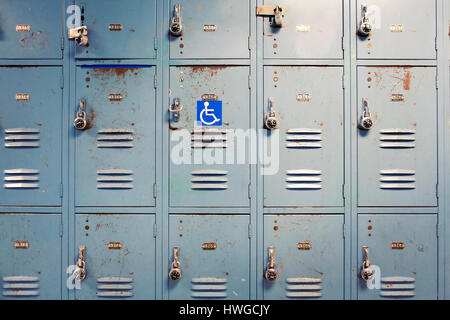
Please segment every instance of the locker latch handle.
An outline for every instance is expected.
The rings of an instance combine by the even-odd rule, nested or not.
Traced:
[[[180,113],[183,109],[183,107],[180,103],[179,99],[177,98],[175,98],[174,103],[169,106],[169,111],[171,115],[171,120],[172,118],[174,122],[178,122],[180,118]]]
[[[367,10],[367,4],[366,6],[365,4],[361,6],[361,21],[359,27],[358,32],[361,37],[368,37],[373,27],[368,17]]]
[[[274,247],[272,246],[268,247],[269,259],[267,266],[265,274],[265,279],[270,281],[274,281],[278,278],[278,274],[276,270],[276,265],[274,257]]]
[[[281,27],[283,24],[284,15],[285,11],[284,8],[277,5],[259,5],[261,6],[257,6],[257,16],[269,16],[269,20],[270,22],[272,27]]]
[[[169,279],[171,279],[173,281],[177,281],[181,279],[182,278],[181,265],[180,260],[179,262],[180,252],[180,247],[174,247],[173,250],[173,261],[171,265],[171,268],[169,272]]]
[[[359,125],[360,129],[366,130],[370,130],[373,126],[374,122],[373,121],[372,116],[369,110],[367,98],[363,98],[362,103],[363,110],[362,113]]]
[[[78,46],[87,46],[88,42],[88,30],[87,26],[80,26],[82,27],[72,28],[68,30],[68,36],[69,40],[75,40]]]
[[[363,262],[361,272],[361,278],[366,281],[369,281],[373,278],[374,274],[374,273],[371,267],[371,263],[369,257],[369,247],[367,246],[363,246]]]
[[[279,124],[278,120],[276,116],[276,112],[274,110],[274,101],[272,97],[269,97],[269,110],[266,115],[264,124],[266,129],[270,130],[274,130],[279,128]]]
[[[171,35],[173,36],[177,36],[177,37],[182,35],[182,28],[183,30],[181,19],[181,13],[180,4],[175,4],[174,7],[174,15],[170,24],[169,29]]]
[[[85,102],[84,100],[80,100],[79,108],[78,109],[76,113],[76,116],[74,120],[74,125],[75,129],[79,130],[83,130],[86,128],[87,124],[85,106]]]
[[[79,247],[79,249],[78,258],[75,269],[74,268],[73,276],[75,280],[81,281],[85,279],[87,275],[85,257],[86,249],[87,248],[83,245]]]

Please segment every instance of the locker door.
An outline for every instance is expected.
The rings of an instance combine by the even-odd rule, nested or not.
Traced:
[[[336,299],[343,299],[344,273],[344,261],[343,220],[343,216],[319,216],[269,215],[264,217],[264,237],[265,263],[263,271],[260,267],[262,277],[265,274],[269,260],[269,247],[273,248],[275,266],[279,277],[274,281],[264,280],[264,299],[317,299],[321,298],[329,300]]]
[[[170,58],[175,59],[218,59],[249,58],[249,32],[250,28],[249,15],[249,0],[229,0],[225,2],[220,0],[170,0],[170,8],[171,20],[175,15],[175,6],[179,4],[182,29],[182,35],[174,35],[168,31],[170,43]]]
[[[373,126],[368,130],[358,129],[358,206],[435,206],[437,202],[436,194],[437,172],[436,102],[435,67],[363,67],[358,70],[358,122],[361,118],[366,102],[373,121]]]
[[[322,0],[308,1],[286,0],[265,0],[263,5],[279,5],[284,11],[284,15],[282,26],[274,26],[269,17],[264,17],[264,54],[265,58],[293,59],[342,59],[343,55],[343,9],[341,0]]]
[[[3,186],[0,190],[1,205],[58,206],[62,203],[60,198],[61,178],[61,122],[62,108],[61,69],[56,67],[0,67],[1,86],[0,93],[0,127],[1,151],[0,172]]]
[[[244,207],[249,205],[248,193],[249,177],[248,152],[249,148],[238,148],[237,139],[228,138],[227,130],[239,129],[247,131],[249,127],[249,94],[248,81],[249,71],[248,67],[225,67],[219,66],[209,67],[200,66],[196,67],[171,67],[170,72],[171,96],[171,104],[177,99],[183,108],[176,119],[176,113],[166,113],[169,118],[171,159],[170,168],[170,205],[179,207],[186,206],[208,207],[215,206]],[[201,113],[205,107],[206,102],[211,109],[218,105],[216,118]],[[244,161],[238,162],[238,154],[242,155],[244,151]],[[213,124],[209,127],[202,121],[196,121],[201,115],[204,122]],[[231,162],[227,160],[229,153],[234,157]],[[183,146],[182,142],[187,146],[187,151]]]
[[[84,100],[88,123],[85,130],[74,130],[76,142],[76,206],[154,206],[153,187],[155,180],[155,90],[153,84],[155,71],[153,67],[114,66],[104,67],[77,67],[77,97],[75,108],[78,108],[80,101]]]
[[[75,291],[76,299],[139,299],[155,299],[155,239],[153,235],[153,228],[155,221],[154,215],[120,215],[84,214],[76,216],[76,246],[77,254],[80,246],[85,246],[86,277],[81,283],[81,288]]]
[[[48,214],[0,214],[0,278],[2,282],[1,291],[2,299],[41,299],[52,300],[61,299],[61,244],[60,231],[61,219],[60,215]]]
[[[362,246],[368,246],[370,263],[380,268],[379,281],[379,288],[369,289],[363,279],[359,278],[358,293],[358,299],[417,299],[421,300],[430,299],[437,299],[437,259],[436,216],[427,215],[378,215],[359,215],[358,230],[358,260],[360,269],[364,260]]]
[[[402,0],[398,1],[380,0],[358,0],[356,9],[357,15],[358,27],[362,17],[363,5],[367,5],[367,15],[369,22],[372,26],[372,30],[369,35],[364,37],[358,36],[357,43],[357,54],[359,59],[436,59],[436,53],[435,43],[436,35],[436,2],[433,0],[428,1],[416,0]]]
[[[63,19],[63,1],[59,0],[26,1],[22,0],[12,1],[8,0],[0,0],[0,58],[15,59],[62,59],[62,50],[61,45],[62,41]]]
[[[250,245],[248,234],[249,218],[244,216],[191,216],[171,215],[169,222],[169,236],[170,266],[174,260],[173,252],[175,248],[179,248],[178,259],[182,277],[176,281],[169,279],[169,299],[173,300],[188,299],[233,299],[244,300],[249,299],[249,285]],[[166,274],[171,274],[169,269]]]
[[[265,131],[270,138],[276,130],[279,134],[279,169],[276,174],[264,176],[264,186],[265,206],[343,206],[342,194],[343,174],[343,93],[342,82],[343,70],[339,67],[268,67],[264,68],[264,111],[265,115],[269,110],[270,98],[273,102],[273,108],[279,123],[279,129]]]
[[[156,58],[156,52],[156,0],[130,0],[126,1],[116,0],[98,0],[94,1],[76,0],[81,10],[81,19],[82,25],[87,27],[88,31],[88,46],[76,45],[76,58],[81,59],[111,59]]]

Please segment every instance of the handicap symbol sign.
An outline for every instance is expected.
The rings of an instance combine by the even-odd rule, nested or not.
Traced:
[[[197,126],[222,126],[222,101],[197,101]]]

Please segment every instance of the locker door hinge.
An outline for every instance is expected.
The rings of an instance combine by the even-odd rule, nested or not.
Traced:
[[[153,198],[155,198],[156,200],[157,196],[157,186],[155,182],[153,185]]]
[[[64,87],[64,71],[62,71],[61,73],[61,77],[60,86],[62,90]]]
[[[252,228],[252,224],[248,224],[248,237],[251,238],[253,237]]]
[[[155,72],[154,79],[154,88],[156,89],[158,84],[157,79],[157,75]]]
[[[342,35],[341,40],[341,45],[342,51],[345,51],[344,46],[344,38]]]
[[[343,233],[343,237],[345,240],[346,236],[346,225],[344,222],[342,231]]]
[[[248,198],[251,199],[251,184],[248,184]]]
[[[60,223],[59,230],[59,236],[62,237],[63,235],[63,231],[64,227],[63,229],[63,225],[64,224]]]
[[[436,72],[435,81],[435,85],[436,89],[439,89],[439,78],[438,71]]]
[[[345,184],[342,184],[342,198],[345,199]]]
[[[438,44],[437,37],[435,37],[435,50],[437,53],[438,49]]]
[[[251,51],[251,38],[252,37],[248,36],[248,50]]]
[[[156,222],[153,226],[153,237],[156,238],[157,238],[157,226]]]
[[[154,49],[156,52],[157,48],[157,37],[154,37]]]
[[[440,236],[440,224],[436,224],[436,235],[438,239]]]
[[[64,37],[61,37],[61,50],[64,51]]]
[[[251,89],[251,75],[249,75],[248,78],[248,88]]]
[[[436,198],[439,199],[439,184],[436,184]]]
[[[64,184],[60,183],[60,198],[63,198],[63,185]]]
[[[342,77],[342,89],[345,89],[345,74],[343,74]]]

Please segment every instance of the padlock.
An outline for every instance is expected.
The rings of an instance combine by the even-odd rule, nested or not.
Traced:
[[[278,278],[278,274],[276,270],[276,266],[274,258],[274,248],[275,247],[271,246],[268,248],[269,254],[269,261],[267,265],[265,275],[264,274],[265,279],[270,281],[274,281]]]
[[[68,34],[69,41],[70,40],[75,40],[78,46],[87,46],[88,42],[88,36],[87,38],[88,30],[87,26],[80,26],[82,27],[73,28],[69,29]]]
[[[85,107],[85,102],[82,100],[81,99],[79,108],[76,114],[76,116],[74,120],[74,125],[75,129],[79,130],[83,130],[85,129],[87,125]]]
[[[174,15],[170,24],[169,29],[172,36],[177,36],[177,37],[182,35],[182,26],[180,8],[180,4],[176,4],[174,7]]]
[[[178,122],[180,118],[180,113],[183,109],[183,107],[180,103],[179,99],[177,97],[174,101],[174,103],[169,106],[169,111],[172,116],[171,115],[171,119],[175,122]]]
[[[270,130],[274,130],[279,128],[279,123],[277,118],[276,117],[276,113],[273,109],[274,103],[273,98],[269,98],[269,106],[270,110],[268,111],[266,115],[264,124],[266,129]]]
[[[358,31],[359,35],[362,37],[368,37],[373,28],[372,24],[371,23],[368,18],[367,13],[367,6],[365,5],[363,5],[361,14],[362,16]]]
[[[367,246],[363,246],[363,253],[364,251],[363,262],[361,272],[361,278],[366,281],[369,281],[373,279],[374,273],[373,268],[372,270],[371,265],[369,257],[369,249]]]
[[[78,260],[74,269],[73,274],[74,279],[78,281],[82,281],[86,278],[87,274],[86,268],[85,255],[86,247],[84,246],[80,246],[79,249]]]
[[[283,13],[283,9],[279,6],[275,6],[274,11],[274,16],[271,21],[273,23],[271,23],[273,27],[281,27],[283,23],[284,14]]]
[[[171,268],[169,272],[169,279],[171,279],[173,281],[177,281],[181,279],[182,278],[181,265],[180,261],[179,260],[180,248],[178,247],[174,247],[173,250],[173,257],[174,255],[173,261],[171,265]]]
[[[363,112],[360,120],[359,127],[364,130],[370,130],[372,127],[374,123],[370,112],[368,107],[368,103],[367,99],[363,99]]]

